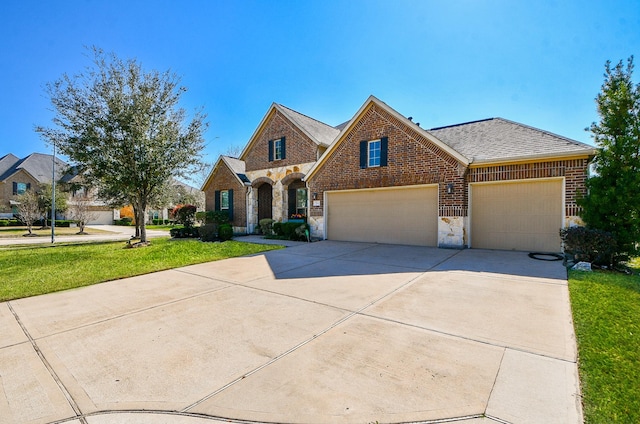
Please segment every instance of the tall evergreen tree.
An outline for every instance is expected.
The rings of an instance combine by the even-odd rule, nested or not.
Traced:
[[[622,60],[613,68],[608,60],[605,66],[605,79],[601,91],[596,98],[597,110],[601,120],[591,125],[589,129],[598,149],[594,162],[594,175],[587,180],[587,192],[581,203],[583,210],[582,216],[587,226],[613,233],[619,241],[620,253],[628,255],[637,255],[640,238],[640,84],[635,86],[632,80],[634,66],[632,56],[627,61],[626,67]]]

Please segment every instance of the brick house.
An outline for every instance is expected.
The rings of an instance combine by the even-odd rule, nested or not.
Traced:
[[[39,190],[41,184],[46,183],[51,184],[53,173],[53,157],[50,155],[35,153],[21,159],[10,153],[0,158],[0,213],[10,216],[18,213],[17,208],[16,196],[22,194],[29,189]],[[63,176],[67,169],[68,165],[63,161],[56,157],[56,179],[59,180]]]
[[[560,251],[559,228],[579,222],[576,198],[584,189],[588,163],[596,151],[591,146],[502,118],[495,118],[427,130],[371,95],[349,122],[338,127],[316,124],[328,138],[333,133],[333,140],[316,143],[316,161],[304,150],[314,146],[307,139],[289,143],[288,125],[276,125],[279,110],[304,117],[277,104],[273,106],[246,147],[239,160],[245,162],[247,177],[253,189],[268,177],[271,187],[281,186],[282,196],[291,196],[290,187],[295,177],[297,186],[308,193],[306,203],[297,205],[305,211],[314,236],[325,239],[451,247],[466,247],[536,251]],[[291,162],[283,163],[282,168],[270,168],[270,175],[259,175],[257,168],[264,165],[260,158],[271,157],[267,150],[273,140],[287,140],[287,154],[301,146],[294,176]],[[252,191],[249,187],[247,198],[247,222],[252,223]],[[282,211],[283,199],[274,195],[272,203],[273,211]],[[273,214],[276,220],[287,221],[287,213]],[[251,232],[254,228],[247,224],[246,230]]]

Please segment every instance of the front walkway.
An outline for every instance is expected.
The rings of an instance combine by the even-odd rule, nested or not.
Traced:
[[[446,249],[322,241],[252,256],[207,263],[36,297],[0,303],[0,415],[2,423],[139,424],[209,424],[227,422],[313,423],[428,422],[447,420],[469,424],[528,423],[581,423],[575,339],[571,320],[566,273],[560,263],[531,260],[525,253]]]

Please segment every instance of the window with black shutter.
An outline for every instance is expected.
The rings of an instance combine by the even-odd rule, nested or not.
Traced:
[[[382,137],[384,138],[369,141],[365,140],[360,142],[360,168],[365,168],[382,167],[388,165],[388,137]]]

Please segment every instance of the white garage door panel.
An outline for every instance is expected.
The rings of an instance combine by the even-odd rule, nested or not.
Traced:
[[[560,251],[559,231],[563,222],[563,180],[535,180],[523,182],[486,184],[472,184],[471,241],[472,247],[479,248],[555,252]]]
[[[363,190],[327,193],[328,225],[328,239],[334,240],[434,246],[437,244],[437,186],[421,186],[408,188]]]
[[[94,218],[88,223],[94,225],[113,225],[113,210],[107,211],[93,211]]]

